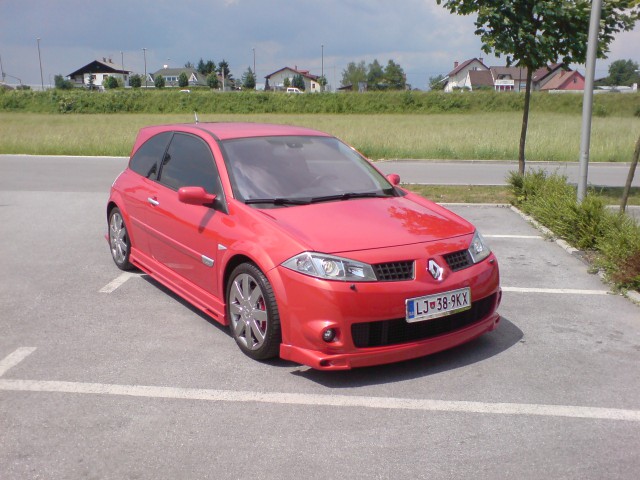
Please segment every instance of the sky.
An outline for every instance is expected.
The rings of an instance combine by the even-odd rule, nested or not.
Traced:
[[[67,75],[96,59],[109,58],[127,70],[143,74],[145,50],[147,71],[154,72],[164,66],[183,67],[188,61],[196,65],[199,59],[228,62],[233,76],[239,79],[248,67],[255,68],[259,83],[265,76],[286,66],[325,75],[331,86],[337,87],[349,62],[372,62],[375,58],[384,66],[390,59],[400,64],[413,88],[426,89],[429,78],[452,71],[454,62],[481,56],[488,66],[505,65],[505,59],[482,53],[480,40],[474,33],[474,18],[452,15],[434,0],[405,0],[393,2],[385,0],[100,0],[0,0],[0,58],[7,83],[40,86],[40,59],[44,85],[51,84],[56,74]],[[632,31],[619,34],[611,45],[608,59],[596,63],[596,78],[607,76],[609,64],[614,60],[627,59],[640,63],[640,25]],[[574,66],[583,72],[585,66]]]

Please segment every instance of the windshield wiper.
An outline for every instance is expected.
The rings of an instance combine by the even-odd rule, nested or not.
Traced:
[[[360,198],[386,198],[392,196],[381,192],[348,192],[341,194],[331,195],[316,197],[311,198],[310,202],[313,203],[329,201],[340,200],[346,200]]]
[[[261,204],[284,205],[307,205],[311,201],[303,199],[298,199],[284,198],[278,197],[276,198],[271,198],[247,199],[243,202],[246,204]]]

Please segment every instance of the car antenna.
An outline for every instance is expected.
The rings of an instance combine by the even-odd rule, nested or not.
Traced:
[[[199,122],[198,116],[196,111],[194,111],[195,119],[195,123],[198,124]]]

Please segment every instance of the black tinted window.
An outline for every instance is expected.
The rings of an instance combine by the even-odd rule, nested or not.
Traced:
[[[154,181],[157,177],[159,163],[165,153],[167,145],[171,137],[172,132],[165,132],[152,137],[145,142],[137,151],[131,159],[130,164],[130,168],[137,173]]]
[[[220,195],[221,191],[219,179],[215,166],[213,157],[209,147],[204,141],[192,135],[176,133],[163,160],[159,181],[169,187],[176,190],[185,186],[201,186],[209,193]]]

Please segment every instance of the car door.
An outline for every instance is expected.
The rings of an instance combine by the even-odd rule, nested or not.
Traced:
[[[160,165],[174,132],[163,132],[150,138],[138,149],[129,162],[129,169],[143,177],[128,183],[124,193],[124,197],[126,201],[126,211],[129,217],[131,235],[135,248],[150,256],[149,237],[149,231],[147,223],[147,215],[149,208],[149,198],[157,192],[157,179]]]
[[[219,297],[217,290],[217,257],[221,219],[226,216],[224,197],[219,176],[211,149],[204,140],[192,134],[175,132],[162,161],[155,192],[151,192],[148,199],[147,222],[149,229],[149,240],[151,253],[155,260],[167,267],[173,275],[171,280],[188,289],[191,284]],[[181,202],[178,197],[178,189],[196,186],[203,187],[207,193],[217,195],[212,205],[194,205]]]

